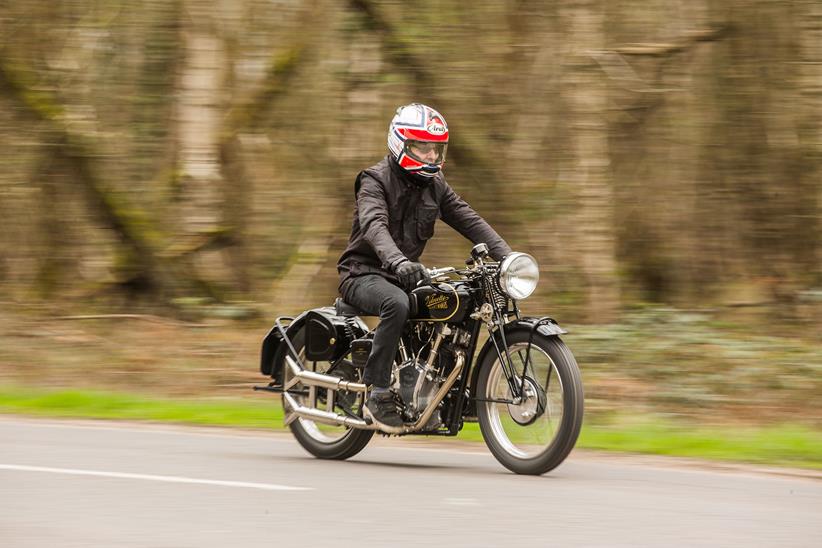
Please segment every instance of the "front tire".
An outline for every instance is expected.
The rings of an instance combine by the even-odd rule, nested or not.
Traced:
[[[497,400],[497,402],[477,401],[477,410],[480,428],[489,450],[502,465],[518,474],[541,475],[555,468],[564,461],[576,443],[582,424],[584,399],[580,372],[575,359],[565,344],[557,337],[548,337],[535,332],[525,382],[527,397],[518,405],[498,402],[502,400],[511,401],[511,392],[505,372],[495,351],[489,352],[480,366],[476,394],[477,400]],[[524,329],[508,333],[505,339],[518,380],[524,365],[530,330]]]
[[[357,454],[364,449],[373,435],[374,431],[322,425],[303,418],[299,418],[289,425],[290,430],[301,446],[312,455],[320,459],[345,460]],[[323,373],[332,365],[327,362],[311,362],[306,360],[304,351],[305,339],[305,330],[301,329],[292,339],[294,350],[298,353],[303,364],[309,369]],[[284,385],[290,379],[291,373],[289,368],[283,363]],[[294,396],[302,405],[311,404],[317,405],[317,402],[306,402],[307,396]],[[358,396],[355,404],[363,405],[362,396]],[[294,388],[299,389],[306,388],[301,384],[297,384]],[[319,389],[320,396],[324,389]],[[359,369],[355,375],[360,376]],[[350,380],[362,381],[358,378]]]

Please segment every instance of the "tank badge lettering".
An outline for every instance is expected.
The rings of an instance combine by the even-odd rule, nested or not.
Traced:
[[[430,310],[435,309],[447,309],[448,305],[449,295],[430,295],[425,298],[425,303],[426,307]]]

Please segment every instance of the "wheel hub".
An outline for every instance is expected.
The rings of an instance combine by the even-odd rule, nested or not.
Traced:
[[[517,424],[524,426],[530,425],[545,412],[546,404],[546,397],[544,389],[530,377],[526,376],[524,382],[517,376],[516,381],[520,386],[522,396],[518,403],[507,404],[508,410],[511,417]],[[508,397],[514,399],[509,387],[508,393]]]

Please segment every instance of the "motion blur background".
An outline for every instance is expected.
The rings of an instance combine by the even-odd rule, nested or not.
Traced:
[[[0,3],[0,384],[18,387],[90,387],[169,395],[241,396],[257,375],[257,345],[275,316],[330,303],[336,294],[336,261],[350,233],[355,175],[385,155],[387,125],[397,106],[419,100],[444,113],[452,135],[445,172],[449,181],[516,249],[534,254],[541,266],[541,286],[524,305],[525,313],[553,316],[574,329],[567,339],[584,370],[589,418],[625,411],[735,423],[789,422],[822,428],[822,63],[822,3],[817,1],[707,0],[446,1],[442,0],[41,0]],[[471,245],[442,224],[422,260],[429,266],[461,265]],[[143,319],[110,316],[142,313]]]

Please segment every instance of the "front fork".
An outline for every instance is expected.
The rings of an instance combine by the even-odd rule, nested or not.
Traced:
[[[489,336],[493,343],[508,383],[512,396],[512,403],[517,404],[521,403],[523,396],[522,388],[525,384],[525,378],[530,362],[531,349],[534,335],[540,326],[553,322],[552,318],[548,317],[543,317],[534,322],[530,329],[528,343],[521,373],[518,375],[511,358],[506,339],[504,326],[505,324],[503,315],[498,313],[496,318],[502,346],[501,349],[493,330],[493,324],[488,324]]]
[[[521,389],[528,363],[526,362],[519,382],[517,382],[517,375],[509,352],[504,330],[504,323],[500,322],[498,329],[501,338],[502,348],[494,335],[493,326],[488,324],[489,337],[492,341],[507,381],[512,398],[512,403],[517,404],[521,402],[522,398],[522,393]]]

